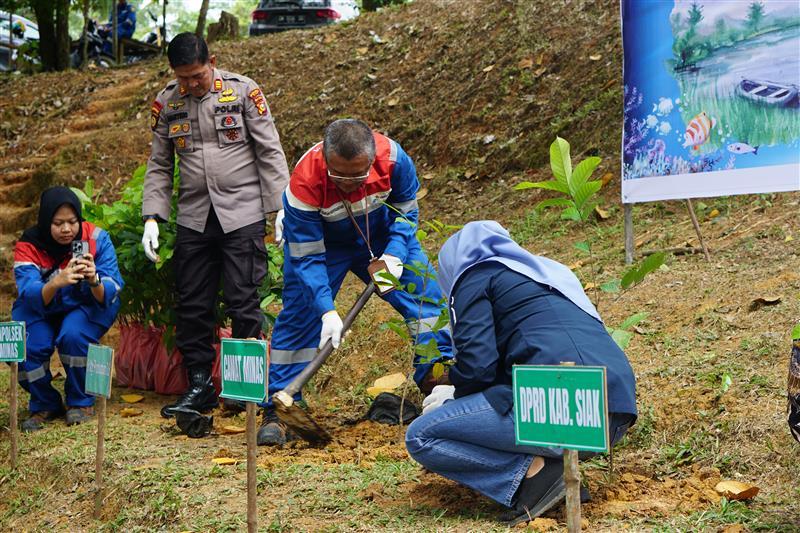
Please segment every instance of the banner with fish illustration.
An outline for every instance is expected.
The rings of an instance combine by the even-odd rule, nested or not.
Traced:
[[[673,199],[800,190],[800,4],[797,0],[622,0],[624,59],[624,106],[622,199],[626,203]]]

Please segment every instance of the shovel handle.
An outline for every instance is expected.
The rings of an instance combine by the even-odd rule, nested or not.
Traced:
[[[283,397],[291,398],[302,389],[302,388],[324,363],[333,351],[332,341],[329,339],[323,347],[293,381],[286,388],[272,396],[274,397],[280,394]],[[376,290],[374,283],[370,281],[348,313],[343,320],[343,324],[342,335],[349,330],[355,318],[363,308],[370,297]]]

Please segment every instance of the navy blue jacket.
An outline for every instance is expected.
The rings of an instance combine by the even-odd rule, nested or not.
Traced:
[[[455,366],[450,369],[449,376],[457,398],[482,391],[494,409],[502,414],[508,413],[513,406],[512,367],[517,364],[557,365],[565,361],[573,361],[576,365],[606,366],[609,413],[626,413],[636,415],[635,380],[632,369],[624,353],[612,339],[601,322],[589,315],[560,293],[512,270],[499,262],[487,261],[470,268],[458,280],[451,294],[451,329],[457,353]]]

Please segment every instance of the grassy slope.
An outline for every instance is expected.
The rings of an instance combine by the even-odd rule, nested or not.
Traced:
[[[620,48],[616,2],[547,3],[479,0],[420,2],[325,31],[289,33],[214,47],[224,68],[249,74],[264,86],[291,162],[316,140],[328,119],[349,114],[363,117],[401,141],[417,161],[428,196],[422,201],[423,216],[455,223],[478,218],[498,218],[531,250],[572,265],[579,258],[572,242],[593,241],[598,259],[575,269],[585,282],[621,274],[622,218],[614,183],[606,191],[610,219],[586,230],[561,223],[555,214],[530,212],[536,194],[510,192],[510,185],[522,179],[546,179],[546,148],[556,133],[570,139],[576,152],[603,156],[601,171],[616,175],[620,117]],[[796,248],[788,238],[800,236],[796,194],[711,200],[701,212],[702,227],[714,255],[710,264],[698,256],[671,256],[667,268],[618,298],[604,297],[598,306],[609,324],[617,324],[635,311],[650,312],[628,351],[639,381],[640,421],[626,443],[615,452],[613,472],[604,457],[583,465],[596,501],[583,509],[592,530],[647,529],[715,530],[722,525],[740,523],[751,529],[793,529],[800,522],[797,451],[783,420],[788,331],[798,315]],[[348,340],[316,378],[309,396],[320,420],[336,432],[336,443],[320,451],[298,446],[259,454],[260,523],[264,529],[391,530],[490,530],[496,506],[463,489],[418,469],[406,458],[399,429],[341,422],[365,412],[365,387],[385,372],[407,370],[408,350],[397,336],[374,326],[393,315],[386,305],[373,300]],[[141,418],[120,418],[119,389],[110,403],[107,466],[110,490],[102,523],[92,521],[93,427],[55,428],[22,438],[23,463],[18,473],[0,465],[0,526],[6,530],[241,530],[244,526],[244,466],[218,467],[209,462],[213,456],[245,457],[242,435],[220,435],[196,441],[180,438],[156,413],[163,399],[147,394]],[[88,176],[98,179],[110,199],[133,167],[147,158],[147,103],[170,76],[160,63],[151,63],[109,73],[74,73],[0,80],[3,171],[0,229],[7,244],[21,226],[39,187],[56,182],[80,183]],[[681,203],[666,202],[636,208],[636,231],[642,248],[668,247],[696,241]],[[763,492],[751,504],[721,504],[709,489],[720,476],[758,483]],[[751,299],[780,294],[781,304],[748,312]],[[350,305],[358,285],[347,283],[340,304]],[[0,397],[6,398],[8,371],[0,370]],[[434,234],[425,244],[434,255],[443,238]],[[0,442],[0,457],[8,457],[6,434]],[[0,425],[8,426],[7,408],[0,407]],[[245,425],[237,418],[224,424]]]

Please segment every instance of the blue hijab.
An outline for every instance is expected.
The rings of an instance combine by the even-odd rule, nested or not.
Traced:
[[[495,221],[475,221],[467,224],[447,240],[439,252],[438,277],[440,286],[450,302],[451,293],[459,278],[472,266],[487,261],[496,261],[521,274],[541,284],[549,286],[558,291],[588,314],[602,322],[596,309],[584,292],[580,282],[568,267],[553,260],[531,254],[516,243],[510,236],[507,230]]]

